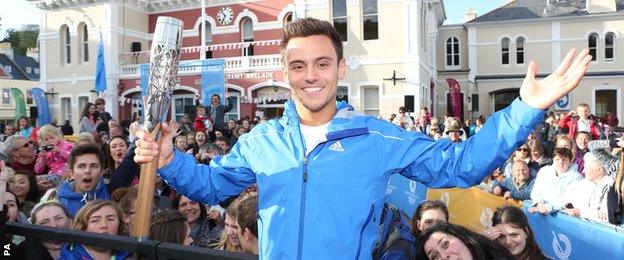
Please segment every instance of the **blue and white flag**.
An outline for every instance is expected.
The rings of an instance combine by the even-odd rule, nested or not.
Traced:
[[[223,105],[225,98],[225,71],[224,73],[225,61],[222,59],[208,59],[206,60],[201,60],[201,89],[202,101],[201,103],[205,106],[209,106],[211,102],[212,95],[217,94],[220,96]]]
[[[97,58],[96,69],[95,90],[99,93],[105,91],[107,87],[106,76],[105,66],[104,51],[104,47],[102,38],[100,35],[100,40],[98,46]]]

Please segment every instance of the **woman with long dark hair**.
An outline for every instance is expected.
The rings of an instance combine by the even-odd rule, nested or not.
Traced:
[[[98,133],[96,128],[103,122],[101,118],[97,118],[95,117],[96,107],[93,103],[89,102],[88,102],[83,109],[81,116],[80,127],[80,133],[84,132],[88,132],[93,134],[95,137]]]
[[[523,211],[516,207],[510,206],[506,206],[498,209],[494,212],[492,219],[492,228],[486,230],[485,234],[490,240],[495,241],[503,246],[515,257],[519,260],[538,259],[546,259],[543,255],[535,240],[534,234],[529,225],[528,220]]]
[[[497,243],[489,240],[485,237],[479,234],[473,232],[463,227],[445,222],[438,222],[436,225],[424,232],[419,239],[417,247],[419,259],[447,259],[451,258],[464,259],[515,259],[506,249]]]

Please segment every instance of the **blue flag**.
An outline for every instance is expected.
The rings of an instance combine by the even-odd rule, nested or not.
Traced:
[[[32,91],[32,95],[37,105],[38,109],[38,115],[39,125],[42,126],[51,123],[49,110],[49,106],[47,98],[45,95],[45,93],[42,89],[38,88],[33,88]]]
[[[100,37],[100,40],[98,46],[97,58],[96,69],[95,90],[98,92],[102,92],[106,90],[107,86],[106,77],[105,65],[104,54],[104,49],[102,37]]]

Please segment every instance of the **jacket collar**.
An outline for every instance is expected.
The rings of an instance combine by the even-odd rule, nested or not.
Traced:
[[[365,121],[371,119],[360,112],[355,111],[353,107],[344,101],[341,101],[336,103],[336,107],[337,111],[330,123],[328,127],[328,133],[326,136],[328,141],[359,135],[368,134],[369,130]],[[285,104],[284,114],[280,121],[280,122],[285,128],[289,126],[299,128],[300,126],[299,118],[294,101],[289,99]]]

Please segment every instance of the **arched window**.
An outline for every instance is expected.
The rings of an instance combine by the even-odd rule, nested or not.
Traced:
[[[524,64],[524,52],[525,38],[521,37],[520,37],[516,39],[516,63],[519,64]]]
[[[88,62],[89,60],[89,52],[88,33],[88,29],[86,24],[81,22],[78,26],[79,40],[79,60],[84,63]]]
[[[457,38],[455,37],[451,37],[446,40],[446,66],[459,66],[459,59],[460,61],[459,52],[459,42]]]
[[[609,61],[613,61],[614,59],[614,48],[615,34],[611,32],[610,32],[606,34],[605,39],[605,60]]]
[[[588,43],[589,53],[592,57],[592,61],[596,61],[597,57],[597,45],[598,35],[595,33],[591,33],[588,38]]]
[[[242,42],[253,42],[254,40],[253,22],[250,18],[246,17],[247,18],[243,18],[241,22]],[[243,56],[253,56],[254,54],[253,46],[251,44],[248,46],[243,46]]]
[[[67,65],[71,64],[71,41],[69,29],[67,25],[63,25],[60,29],[61,51],[60,49],[61,59],[61,65]]]
[[[204,45],[205,46],[207,47],[212,45],[213,43],[211,25],[208,21],[204,21],[201,26],[202,28],[201,33],[205,34]],[[212,58],[212,51],[207,49],[206,50],[204,54],[206,59],[208,59]]]
[[[509,38],[503,38],[501,41],[501,50],[502,64],[505,65],[509,64],[509,48],[510,42]]]

